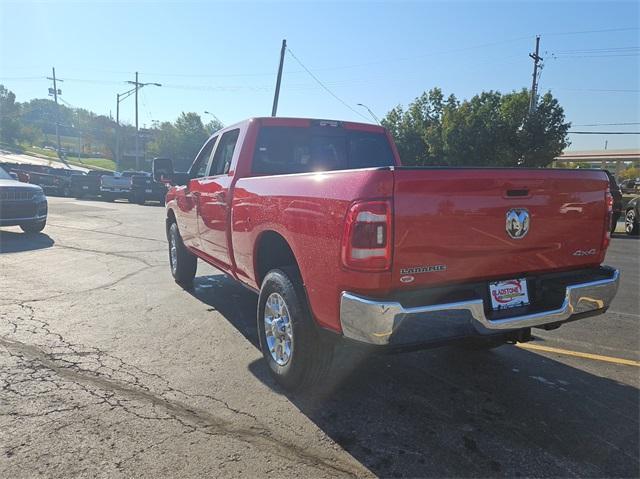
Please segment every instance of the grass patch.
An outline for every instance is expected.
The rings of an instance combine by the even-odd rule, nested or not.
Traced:
[[[72,157],[68,157],[67,162],[80,166],[91,168],[103,169],[112,171],[116,171],[116,165],[114,161],[109,159],[101,158],[80,158],[80,160]]]
[[[32,146],[21,145],[22,150],[26,153],[36,154],[48,157],[57,160],[58,156],[56,152],[52,150],[48,150],[43,148]]]

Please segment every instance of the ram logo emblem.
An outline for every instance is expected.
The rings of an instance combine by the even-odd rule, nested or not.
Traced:
[[[522,239],[528,233],[530,226],[530,217],[529,212],[525,209],[519,208],[521,209],[509,209],[506,215],[506,233],[513,239]]]

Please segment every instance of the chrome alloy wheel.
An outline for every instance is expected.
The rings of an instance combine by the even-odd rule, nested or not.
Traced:
[[[625,229],[626,233],[631,234],[634,228],[635,221],[635,213],[633,209],[631,209],[626,213],[625,220]]]
[[[170,263],[172,274],[175,276],[177,272],[177,265],[178,257],[177,250],[177,237],[176,231],[172,229],[170,233],[170,246],[169,244],[170,252]]]
[[[264,322],[266,343],[272,358],[279,366],[284,366],[290,361],[293,345],[293,330],[290,315],[284,298],[278,293],[271,293],[267,299],[264,311]]]

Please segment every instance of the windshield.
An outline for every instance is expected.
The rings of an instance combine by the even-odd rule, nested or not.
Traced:
[[[306,128],[284,127],[263,127],[260,131],[254,155],[252,171],[256,174],[281,174],[377,167],[394,166],[394,158],[387,137],[382,133],[365,132],[333,127],[312,127]]]
[[[0,179],[5,179],[5,180],[9,179],[9,180],[13,179],[1,166],[0,168]]]

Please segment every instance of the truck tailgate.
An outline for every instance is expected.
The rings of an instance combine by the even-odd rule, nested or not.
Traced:
[[[602,243],[607,215],[605,197],[608,185],[604,172],[554,169],[438,169],[401,167],[394,170],[394,237],[393,284],[407,288],[454,282],[488,279],[508,279],[521,277],[527,274],[553,270],[579,268],[600,263],[603,259]],[[507,214],[511,210],[520,215],[525,209],[529,216],[528,232],[520,238],[513,239],[507,231]]]

